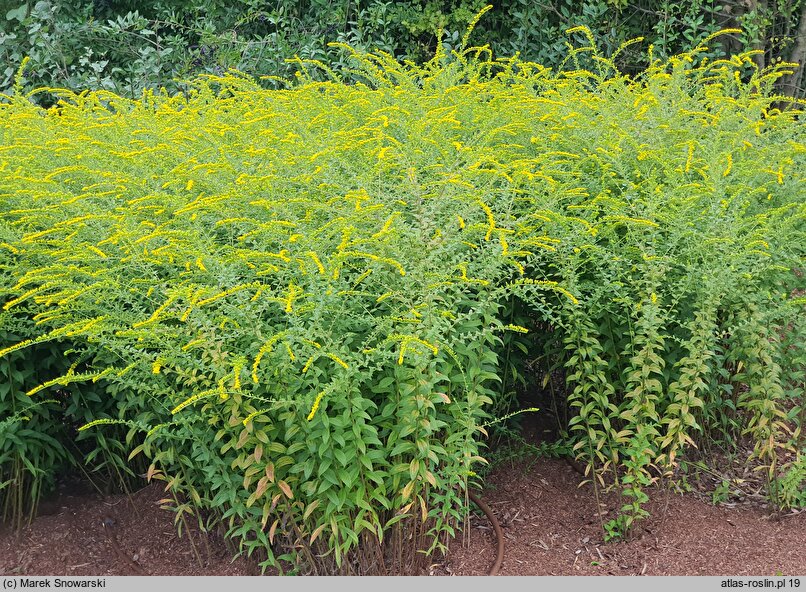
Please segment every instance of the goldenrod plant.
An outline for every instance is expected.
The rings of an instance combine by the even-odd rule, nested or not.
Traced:
[[[781,467],[775,459],[797,421],[782,381],[792,357],[777,336],[789,327],[801,331],[803,268],[806,146],[800,112],[769,92],[788,64],[758,70],[748,54],[712,61],[701,56],[707,44],[667,60],[654,59],[640,76],[625,76],[591,44],[572,49],[562,69],[553,70],[515,58],[495,59],[487,47],[468,47],[469,29],[460,50],[441,48],[422,66],[341,46],[352,64],[349,83],[320,63],[297,59],[297,75],[271,91],[237,71],[194,79],[180,95],[147,91],[136,101],[106,91],[76,92],[53,88],[7,94],[0,105],[0,299],[3,308],[0,359],[14,381],[11,396],[0,397],[0,421],[50,437],[66,412],[48,402],[57,393],[92,389],[69,414],[80,419],[80,438],[113,438],[104,461],[123,472],[127,456],[146,460],[148,477],[163,479],[179,501],[177,520],[192,512],[206,529],[221,523],[246,554],[258,556],[264,567],[299,573],[414,573],[462,527],[469,479],[483,460],[485,422],[510,404],[526,358],[561,375],[567,387],[558,405],[571,409],[566,439],[598,487],[617,487],[629,501],[608,532],[617,537],[643,516],[647,488],[694,447],[717,438],[754,441],[753,462],[766,468],[770,483],[804,463]],[[56,463],[8,451],[0,468],[3,484],[38,478]],[[44,354],[54,371],[19,372]],[[35,105],[37,91],[59,97],[49,110]],[[61,447],[30,437],[26,445],[35,451]]]

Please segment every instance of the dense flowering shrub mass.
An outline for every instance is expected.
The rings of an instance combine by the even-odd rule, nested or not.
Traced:
[[[19,486],[39,487],[64,457],[65,438],[83,444],[90,461],[124,471],[127,454],[146,461],[149,476],[167,480],[185,512],[192,507],[200,520],[223,523],[245,551],[262,553],[266,565],[294,566],[304,572],[385,573],[413,569],[422,551],[440,548],[462,520],[467,479],[473,476],[489,416],[509,408],[517,381],[529,382],[526,360],[547,385],[553,375],[566,387],[555,395],[564,436],[600,486],[621,488],[627,502],[610,532],[625,532],[643,513],[644,489],[705,440],[753,443],[753,460],[763,468],[781,503],[794,503],[802,493],[803,464],[778,462],[781,448],[797,451],[800,402],[789,389],[803,379],[803,297],[805,135],[796,112],[767,95],[781,68],[748,74],[752,59],[701,60],[700,49],[653,65],[637,78],[622,75],[591,46],[573,50],[559,72],[514,59],[493,60],[484,47],[439,53],[426,65],[400,64],[384,54],[353,54],[355,70],[366,82],[314,81],[308,74],[321,65],[299,61],[299,75],[282,90],[266,90],[238,72],[195,80],[183,96],[147,92],[136,102],[103,91],[79,94],[47,88],[62,100],[46,111],[18,91],[0,104],[0,361],[11,381],[0,393],[0,474],[6,510],[26,507]]]

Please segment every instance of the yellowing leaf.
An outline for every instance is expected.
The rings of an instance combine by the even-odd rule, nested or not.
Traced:
[[[290,487],[285,481],[282,480],[277,483],[278,486],[288,499],[293,499],[294,496]]]

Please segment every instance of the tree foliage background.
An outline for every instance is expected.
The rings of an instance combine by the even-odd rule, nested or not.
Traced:
[[[38,0],[0,0],[0,58],[6,67],[0,71],[0,92],[11,88],[17,67],[25,56],[32,58],[24,80],[28,87],[52,86],[76,89],[105,89],[129,96],[139,96],[144,88],[176,89],[177,81],[202,73],[220,74],[231,67],[253,75],[287,76],[297,68],[285,61],[296,56],[343,67],[346,57],[326,44],[338,40],[369,51],[380,49],[400,58],[420,61],[432,56],[440,29],[447,49],[457,44],[469,20],[486,4],[486,0],[254,0]],[[613,51],[625,41],[640,36],[645,40],[620,53],[618,63],[627,71],[640,71],[646,64],[649,45],[656,57],[664,57],[686,50],[717,30],[740,27],[745,33],[723,37],[717,52],[733,53],[750,49],[760,50],[754,59],[761,68],[779,60],[801,62],[806,58],[806,0],[581,0],[510,0],[484,16],[473,36],[502,56],[518,52],[523,59],[554,67],[566,56],[567,28],[579,25],[590,27],[602,49]],[[798,69],[793,76],[779,82],[778,92],[801,97],[806,94],[804,68]]]

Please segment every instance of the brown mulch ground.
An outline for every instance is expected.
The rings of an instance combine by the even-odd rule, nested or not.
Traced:
[[[542,458],[529,468],[501,467],[488,478],[484,497],[501,521],[506,541],[506,552],[501,574],[506,575],[799,575],[806,574],[806,512],[773,518],[756,502],[715,506],[698,495],[655,491],[647,508],[652,516],[640,523],[631,541],[604,543],[599,514],[604,522],[613,517],[621,502],[618,495],[605,496],[598,511],[591,485],[579,487],[582,477],[563,461]],[[483,516],[471,519],[470,546],[454,544],[446,561],[433,570],[456,575],[482,575],[494,561],[493,537]]]
[[[755,503],[714,506],[698,495],[655,492],[648,508],[653,516],[641,523],[633,541],[603,544],[599,513],[605,521],[612,517],[619,501],[616,496],[607,496],[598,510],[589,485],[578,488],[581,477],[561,460],[538,459],[529,467],[524,465],[500,467],[488,477],[484,498],[498,516],[505,532],[506,552],[501,575],[806,575],[806,511],[773,520]],[[197,531],[192,530],[198,559],[186,532],[177,537],[173,513],[159,508],[158,500],[164,496],[161,484],[152,484],[131,496],[101,497],[84,493],[66,494],[51,503],[50,515],[41,516],[19,533],[0,531],[0,575],[256,575],[259,571],[253,562],[243,558],[230,562],[233,551],[217,536],[208,537],[206,543]],[[485,575],[494,558],[494,538],[484,517],[472,517],[467,547],[457,538],[446,559],[436,559],[429,572],[434,575]]]
[[[89,493],[68,493],[45,502],[45,511],[50,514],[35,518],[34,523],[18,532],[0,531],[0,575],[53,575],[72,576],[141,575],[256,575],[260,572],[252,562],[242,559],[230,562],[234,554],[219,536],[202,537],[192,523],[194,518],[186,518],[191,536],[183,529],[181,538],[174,524],[175,513],[160,508],[159,500],[165,497],[164,484],[154,483],[128,497],[121,495],[104,497]]]

